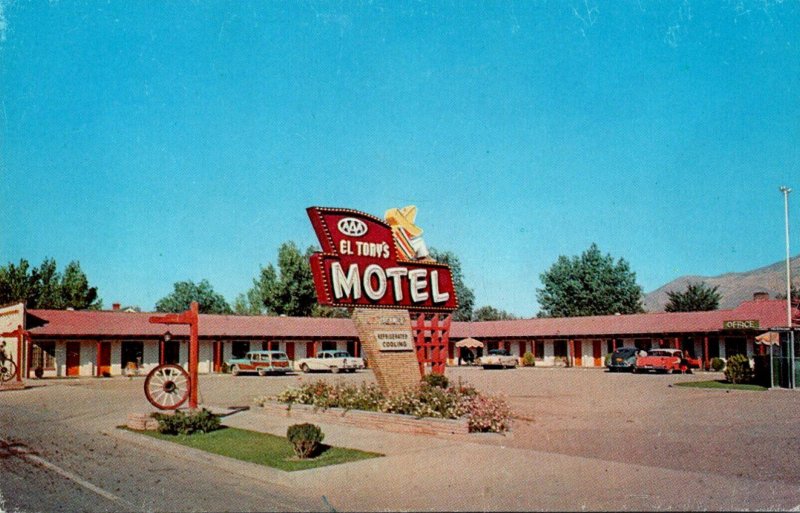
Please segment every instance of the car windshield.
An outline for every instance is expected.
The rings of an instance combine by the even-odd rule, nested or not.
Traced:
[[[350,357],[349,353],[347,352],[341,351],[333,354],[334,357],[339,358],[346,358]]]
[[[619,355],[624,356],[630,355],[636,352],[636,349],[631,347],[624,347],[622,348],[618,348],[615,352],[615,354]]]
[[[502,349],[493,349],[495,350],[490,350],[489,353],[491,355],[508,355],[508,353],[506,350]]]
[[[284,360],[288,359],[287,355],[284,353],[273,353],[272,355],[272,359],[275,360]]]

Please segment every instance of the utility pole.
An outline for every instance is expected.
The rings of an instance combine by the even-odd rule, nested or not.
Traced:
[[[795,381],[794,370],[795,366],[794,357],[794,332],[792,328],[791,301],[791,286],[790,253],[789,221],[788,208],[788,196],[792,189],[781,185],[780,190],[784,196],[785,222],[786,258],[786,305],[788,334],[787,341],[788,371],[788,385],[791,389],[795,388]]]

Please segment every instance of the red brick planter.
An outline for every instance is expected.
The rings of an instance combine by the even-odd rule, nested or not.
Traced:
[[[415,416],[356,410],[347,410],[340,408],[316,409],[311,405],[293,404],[290,408],[287,404],[274,401],[264,401],[263,408],[265,413],[284,416],[302,422],[314,422],[332,423],[368,429],[375,429],[393,432],[414,434],[435,435],[465,434],[469,432],[467,419],[459,419],[417,418]]]

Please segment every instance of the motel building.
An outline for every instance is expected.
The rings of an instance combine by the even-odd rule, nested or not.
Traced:
[[[768,350],[754,339],[771,328],[786,325],[786,301],[768,299],[767,294],[755,294],[753,299],[731,309],[703,312],[659,313],[452,323],[448,350],[448,365],[458,365],[459,349],[454,345],[464,338],[473,338],[483,342],[482,352],[497,348],[505,348],[518,357],[529,351],[535,356],[537,366],[557,366],[569,363],[575,367],[603,367],[605,355],[622,346],[634,346],[644,349],[663,347],[679,348],[708,364],[713,357],[727,358],[736,354],[754,355]],[[0,328],[7,333],[21,326],[31,337],[22,377],[34,377],[38,368],[43,377],[98,376],[117,376],[133,372],[142,376],[159,364],[176,363],[188,368],[188,326],[149,323],[152,313],[125,312],[117,308],[107,311],[85,311],[26,309],[23,303],[0,307]],[[320,350],[343,350],[362,357],[361,345],[353,322],[349,319],[220,315],[201,314],[199,318],[199,373],[218,373],[223,371],[223,362],[256,349],[283,350],[293,360],[315,355]],[[18,338],[4,337],[7,353],[17,362]]]

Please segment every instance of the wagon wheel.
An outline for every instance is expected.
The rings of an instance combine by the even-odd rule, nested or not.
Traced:
[[[172,364],[161,365],[153,369],[147,376],[144,383],[145,394],[149,402],[159,409],[172,410],[179,408],[189,397],[190,389],[190,377],[186,371],[180,366]]]
[[[16,375],[17,371],[17,367],[15,363],[9,359],[5,359],[0,365],[0,382],[5,382],[9,381]]]

